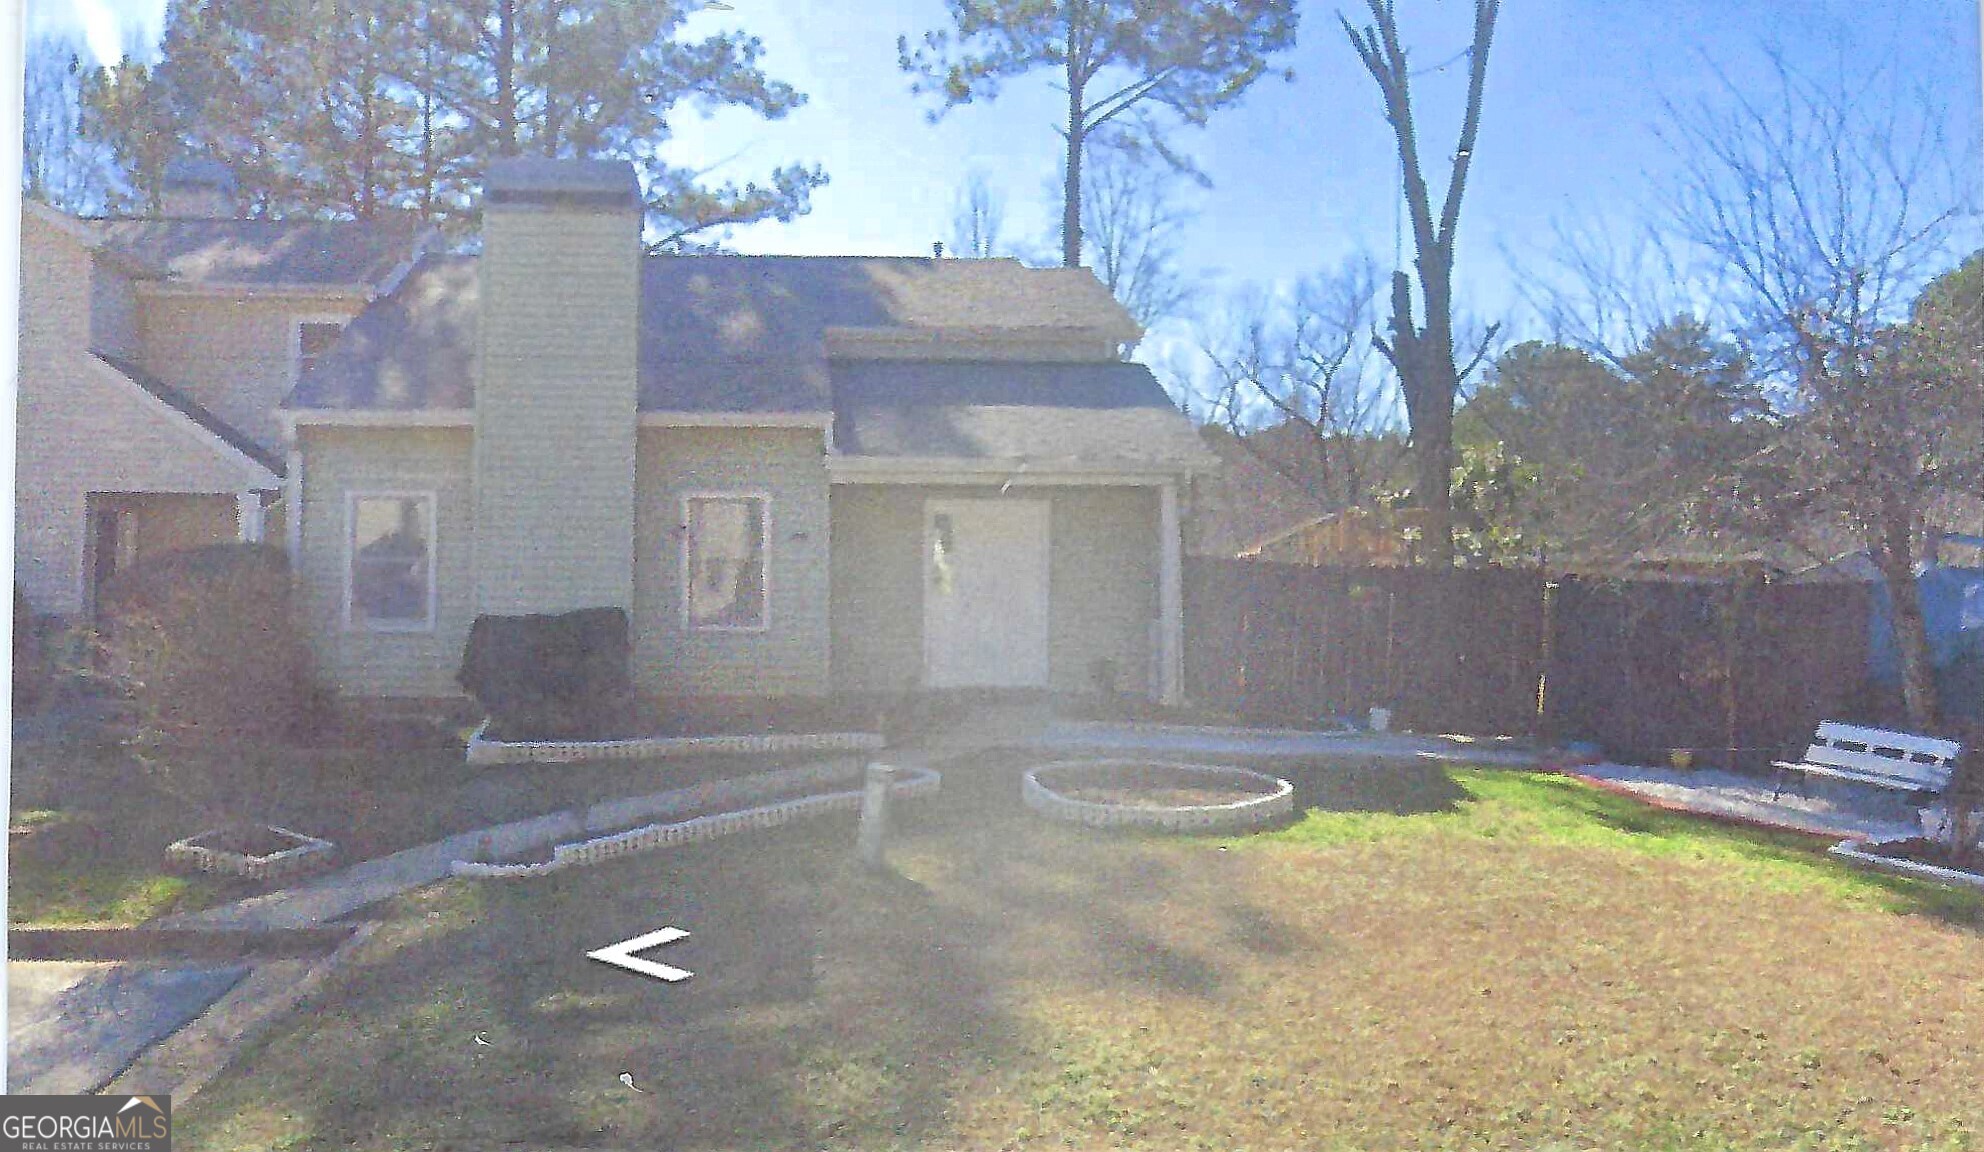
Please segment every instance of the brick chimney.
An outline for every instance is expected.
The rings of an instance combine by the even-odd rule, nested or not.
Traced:
[[[547,613],[601,607],[632,608],[637,367],[642,213],[638,184],[631,165],[623,162],[508,159],[490,163],[484,189],[474,455],[476,611],[485,614]]]

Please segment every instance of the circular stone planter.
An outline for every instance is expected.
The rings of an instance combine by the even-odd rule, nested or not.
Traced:
[[[1036,767],[1024,775],[1023,798],[1028,807],[1048,818],[1089,827],[1141,828],[1180,832],[1215,832],[1253,829],[1282,819],[1293,813],[1293,786],[1286,780],[1235,767],[1130,759],[1065,760]]]

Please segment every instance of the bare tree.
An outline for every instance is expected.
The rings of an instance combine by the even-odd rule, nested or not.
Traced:
[[[1177,263],[1177,244],[1193,216],[1174,196],[1177,173],[1165,166],[1142,163],[1136,152],[1110,147],[1090,156],[1088,187],[1081,206],[1087,263],[1143,328],[1177,313],[1190,296],[1189,286]]]
[[[1951,369],[1908,315],[1930,275],[1952,265],[1965,218],[1941,108],[1929,94],[1899,83],[1892,68],[1875,68],[1860,76],[1816,81],[1773,56],[1769,91],[1747,92],[1724,75],[1716,96],[1688,109],[1670,109],[1668,137],[1682,164],[1667,202],[1668,225],[1693,251],[1710,283],[1730,301],[1742,334],[1789,416],[1785,437],[1755,459],[1737,492],[1788,530],[1822,525],[1849,531],[1863,543],[1883,577],[1902,661],[1904,699],[1911,722],[1927,726],[1937,720],[1935,689],[1915,573],[1935,491],[1972,472],[1980,452],[1975,374]]]
[[[1425,516],[1426,556],[1435,565],[1453,563],[1451,477],[1454,458],[1452,431],[1454,406],[1463,381],[1482,360],[1497,328],[1491,327],[1468,364],[1457,364],[1452,298],[1455,237],[1464,190],[1478,134],[1489,53],[1501,0],[1475,0],[1466,104],[1458,142],[1451,156],[1449,178],[1437,218],[1424,174],[1411,93],[1412,71],[1397,28],[1396,0],[1367,0],[1372,22],[1360,29],[1343,17],[1343,27],[1359,57],[1379,87],[1396,141],[1405,200],[1415,244],[1415,269],[1424,322],[1415,319],[1411,275],[1401,268],[1392,275],[1390,335],[1377,345],[1394,366],[1405,401],[1415,460],[1415,501]]]
[[[1517,270],[1517,292],[1546,327],[1550,341],[1578,349],[1616,368],[1623,352],[1640,347],[1678,316],[1689,316],[1718,331],[1729,327],[1726,312],[1687,267],[1688,253],[1672,236],[1652,226],[1621,227],[1614,205],[1610,217],[1555,218],[1552,223],[1552,242],[1541,254],[1501,247],[1510,266]]]
[[[1209,421],[1221,424],[1266,466],[1309,495],[1324,510],[1363,506],[1392,471],[1400,445],[1383,434],[1394,426],[1398,400],[1372,338],[1378,300],[1376,267],[1366,258],[1302,282],[1283,300],[1260,293],[1244,294],[1230,302],[1226,315],[1201,337],[1201,350],[1210,367],[1204,409]],[[1273,438],[1259,435],[1268,426],[1288,429]]]
[[[111,159],[107,146],[83,134],[84,94],[97,69],[85,44],[73,35],[40,34],[28,43],[24,77],[23,196],[75,213],[102,212],[110,196]]]
[[[1004,198],[992,185],[983,170],[975,170],[970,173],[958,194],[951,227],[950,252],[957,256],[982,259],[1009,254],[1003,246]]]

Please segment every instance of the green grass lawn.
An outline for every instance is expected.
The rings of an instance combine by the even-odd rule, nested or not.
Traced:
[[[223,754],[185,750],[160,755],[164,771],[148,770],[114,743],[77,741],[16,746],[13,826],[30,830],[14,837],[9,858],[9,919],[14,923],[139,923],[171,912],[202,908],[264,890],[241,881],[169,874],[164,868],[165,845],[230,818],[256,819],[334,840],[345,863],[374,857],[457,833],[604,799],[668,790],[721,774],[764,770],[764,758],[713,757],[614,762],[577,769],[565,764],[470,768],[459,748],[263,748]]]
[[[1669,816],[1557,778],[1510,773],[1308,768],[1294,774],[1309,812],[1291,827],[1254,837],[1173,839],[1088,833],[1038,822],[1019,807],[1013,765],[990,759],[947,767],[944,796],[907,811],[891,878],[850,867],[851,820],[816,822],[535,880],[441,885],[395,901],[378,936],[302,1011],[238,1055],[229,1071],[181,1114],[183,1148],[1382,1148],[1953,1148],[1971,1145],[1984,1119],[1984,947],[1976,898],[1837,868],[1808,839],[1760,835]],[[668,986],[586,960],[582,953],[671,923],[694,933],[657,956],[697,974]]]

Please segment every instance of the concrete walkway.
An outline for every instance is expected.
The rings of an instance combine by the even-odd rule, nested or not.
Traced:
[[[1231,756],[1254,758],[1351,756],[1385,759],[1413,759],[1512,767],[1534,767],[1538,753],[1510,742],[1400,733],[1382,733],[1359,730],[1314,731],[1078,722],[1056,722],[1045,727],[1031,743],[1040,748],[1080,752]]]
[[[8,964],[8,1092],[14,1094],[80,1094],[99,1090],[155,1043],[197,1017],[248,973],[247,965],[176,967],[135,963],[16,962]]]
[[[1680,770],[1648,766],[1603,763],[1576,768],[1573,774],[1599,787],[1664,808],[1733,821],[1844,839],[1871,840],[1897,839],[1922,834],[1917,810],[1897,800],[1883,804],[1848,787],[1820,789],[1806,795],[1789,783],[1781,793],[1771,781],[1754,775],[1710,769]]]

